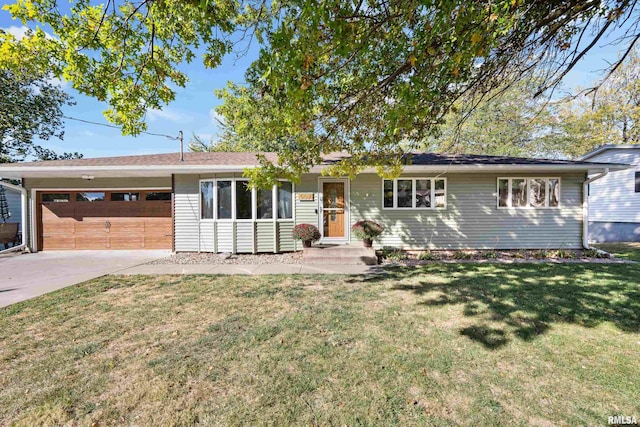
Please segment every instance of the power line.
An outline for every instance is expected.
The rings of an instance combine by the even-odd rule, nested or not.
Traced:
[[[81,119],[63,115],[62,117],[69,120],[72,120],[89,124],[100,126],[117,129],[120,129],[120,127],[104,123],[95,122],[83,119]],[[180,137],[176,137],[164,134],[154,133],[152,132],[142,131],[139,133],[155,136],[165,137],[174,140],[180,139]]]

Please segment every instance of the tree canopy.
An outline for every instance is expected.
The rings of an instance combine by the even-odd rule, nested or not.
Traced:
[[[40,23],[52,29],[54,37],[47,37],[42,29],[19,41],[6,34],[0,35],[0,65],[13,68],[27,57],[32,68],[48,68],[56,75],[67,79],[78,91],[108,102],[107,119],[122,126],[125,133],[135,134],[145,129],[144,112],[173,100],[176,86],[184,86],[187,76],[176,67],[180,62],[193,60],[200,45],[207,49],[202,61],[213,69],[234,46],[234,38],[254,39],[262,45],[258,58],[246,73],[247,92],[232,86],[222,95],[248,114],[260,114],[259,102],[265,101],[270,108],[267,114],[247,121],[265,125],[261,130],[245,128],[249,139],[265,144],[278,141],[281,164],[264,168],[264,179],[280,174],[298,174],[320,160],[320,153],[346,149],[352,158],[334,166],[332,173],[352,174],[366,163],[378,165],[381,174],[398,172],[399,154],[437,132],[446,115],[463,96],[478,104],[489,93],[535,74],[539,75],[537,96],[554,87],[598,42],[616,32],[623,53],[608,71],[616,70],[640,36],[636,1],[559,0],[528,2],[522,0],[456,1],[413,0],[399,1],[290,0],[272,1],[213,0],[116,1],[95,5],[86,0],[71,0],[69,13],[60,12],[55,0],[21,0],[5,7],[15,17],[26,23]],[[262,173],[256,170],[252,176],[258,180]],[[239,109],[229,108],[230,115]]]
[[[5,70],[0,70],[0,163],[21,161],[30,156],[43,160],[49,160],[60,158],[79,157],[79,153],[65,153],[59,156],[51,150],[34,144],[34,138],[46,140],[55,137],[62,139],[64,135],[61,106],[71,103],[69,95],[57,84],[51,80],[50,75],[34,75],[30,73],[22,73]]]

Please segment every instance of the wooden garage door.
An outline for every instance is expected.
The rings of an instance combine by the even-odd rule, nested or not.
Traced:
[[[136,190],[110,191],[90,190],[92,191],[52,192],[39,192],[37,196],[38,208],[39,250],[138,249],[172,249],[171,195],[170,191],[150,191]]]

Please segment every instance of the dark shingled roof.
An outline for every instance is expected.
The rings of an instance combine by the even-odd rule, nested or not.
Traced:
[[[407,155],[409,163],[415,165],[573,165],[588,164],[588,162],[580,162],[568,160],[546,159],[524,158],[518,157],[498,156],[459,154],[420,153],[419,153],[412,153]]]
[[[247,166],[259,165],[255,152],[184,152],[184,162],[180,161],[179,153],[172,153],[128,156],[59,160],[22,163],[13,163],[0,166],[0,171],[3,166],[13,168],[18,167],[80,167],[131,166],[149,167],[160,166]],[[552,159],[540,159],[498,156],[458,154],[422,153],[410,153],[405,156],[406,163],[413,165],[540,165],[594,165],[590,162]],[[347,152],[336,152],[323,155],[323,164],[328,165],[349,157]],[[262,153],[269,160],[273,162],[277,161],[277,153],[271,152]]]

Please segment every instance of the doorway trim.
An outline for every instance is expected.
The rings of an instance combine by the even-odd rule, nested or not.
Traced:
[[[350,242],[350,180],[347,178],[330,178],[318,177],[318,205],[317,209],[318,215],[318,226],[321,236],[319,243],[346,243]],[[323,201],[324,196],[323,185],[325,183],[334,183],[336,182],[340,182],[344,183],[345,192],[344,197],[345,198],[344,237],[334,238],[324,236],[323,213]]]

